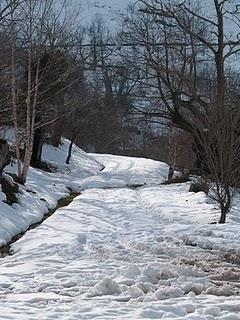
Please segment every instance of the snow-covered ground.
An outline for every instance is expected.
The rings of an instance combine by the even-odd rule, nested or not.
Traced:
[[[49,173],[31,168],[30,167],[28,179],[26,185],[20,187],[20,192],[17,196],[19,202],[10,206],[4,202],[7,196],[1,190],[0,184],[0,247],[11,239],[12,237],[21,232],[26,230],[31,224],[41,221],[44,214],[46,214],[50,208],[54,208],[57,204],[57,201],[69,194],[69,188],[75,191],[80,191],[80,186],[79,181],[83,178],[97,173],[102,169],[102,165],[93,158],[78,148],[74,146],[72,162],[69,166],[65,164],[69,142],[67,139],[60,148],[55,148],[49,145],[45,145],[43,149],[43,159],[59,169],[57,173]],[[6,168],[6,172],[16,173],[16,165],[11,165]],[[11,139],[9,137],[8,141],[11,143]]]
[[[240,234],[238,211],[233,208],[229,221],[225,226],[210,224],[220,214],[202,193],[188,193],[189,184],[169,185],[159,185],[167,176],[167,165],[152,160],[106,155],[91,155],[90,159],[85,153],[88,176],[83,177],[78,171],[78,165],[83,170],[82,152],[76,148],[71,171],[68,175],[63,164],[61,173],[52,174],[53,183],[79,185],[82,193],[68,206],[58,210],[38,227],[30,231],[12,246],[16,254],[0,260],[0,319],[103,319],[142,319],[235,320],[240,319],[240,290],[239,246]],[[53,162],[58,162],[58,156],[49,150]],[[35,185],[31,176],[31,188],[38,188],[38,176]],[[99,163],[103,163],[105,169],[99,173]],[[57,181],[62,174],[66,180]],[[50,187],[45,191],[50,194]]]

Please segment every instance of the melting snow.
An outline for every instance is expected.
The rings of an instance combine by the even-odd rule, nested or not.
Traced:
[[[71,167],[64,165],[64,160],[67,143],[59,151],[47,146],[43,156],[60,167],[61,172],[50,174],[37,170],[31,169],[29,180],[26,187],[44,196],[49,204],[66,192],[66,185],[81,189],[81,194],[68,206],[59,210],[35,229],[30,231],[12,246],[16,254],[0,260],[0,319],[112,319],[134,319],[235,320],[240,319],[240,299],[239,295],[240,281],[240,269],[238,264],[240,235],[238,209],[238,198],[225,226],[208,224],[219,216],[219,212],[203,193],[194,194],[188,192],[189,184],[169,185],[159,185],[166,179],[168,168],[166,164],[152,160],[106,155],[87,155],[75,147]],[[2,215],[2,239],[6,239],[3,230],[13,230],[10,222],[4,225],[4,219],[15,216],[15,231],[23,221],[33,219],[34,212],[43,212],[38,196],[23,190],[20,198],[21,204]],[[100,172],[101,162],[106,168]],[[5,204],[1,204],[1,209],[5,210]],[[25,205],[21,199],[26,199]]]

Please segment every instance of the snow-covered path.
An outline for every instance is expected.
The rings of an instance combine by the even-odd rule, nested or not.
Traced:
[[[220,247],[230,233],[221,237],[216,232],[224,234],[221,227],[206,224],[210,218],[216,214],[214,206],[207,202],[204,195],[188,193],[188,184],[169,186],[159,186],[160,182],[165,179],[167,172],[167,165],[149,160],[112,156],[98,155],[97,160],[105,165],[105,171],[80,181],[83,192],[67,207],[60,209],[37,228],[29,232],[13,246],[16,253],[0,261],[0,319],[134,319],[180,319],[205,320],[220,319],[231,320],[240,319],[240,308],[239,285],[240,269],[223,258],[240,242],[235,229],[233,231],[236,237],[229,242],[231,247],[225,246],[227,252],[221,252]],[[213,243],[211,250],[206,250],[206,243]],[[188,246],[195,241],[200,246]]]

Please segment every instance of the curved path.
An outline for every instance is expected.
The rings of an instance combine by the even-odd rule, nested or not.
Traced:
[[[203,194],[196,195],[187,192],[189,185],[159,186],[159,182],[165,179],[167,172],[167,165],[149,160],[103,155],[95,157],[107,167],[99,174],[81,181],[83,192],[67,207],[60,209],[37,228],[29,232],[14,245],[15,254],[0,261],[0,319],[103,319],[192,319],[205,320],[220,319],[231,320],[240,319],[239,277],[240,273],[238,266],[224,260],[224,253],[217,248],[205,248],[191,245],[192,233],[197,235],[204,228],[207,237],[214,238],[206,222],[210,214],[216,212],[212,204],[208,204]]]

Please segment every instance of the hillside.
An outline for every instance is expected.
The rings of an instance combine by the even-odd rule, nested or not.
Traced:
[[[56,207],[58,200],[67,196],[70,189],[76,192],[80,192],[80,180],[90,175],[94,175],[102,169],[102,165],[79,148],[75,146],[73,150],[72,160],[70,165],[65,165],[65,163],[69,141],[64,139],[64,143],[58,148],[55,148],[49,145],[44,145],[43,152],[43,159],[57,169],[55,173],[51,173],[40,170],[34,168],[30,168],[29,176],[25,186],[21,186],[17,198],[17,202],[12,205],[5,203],[6,199],[6,195],[0,190],[0,246],[11,240],[12,237],[25,230],[32,224],[42,220],[43,215],[47,213],[49,209]],[[6,173],[16,173],[16,165],[13,164],[4,169]]]

